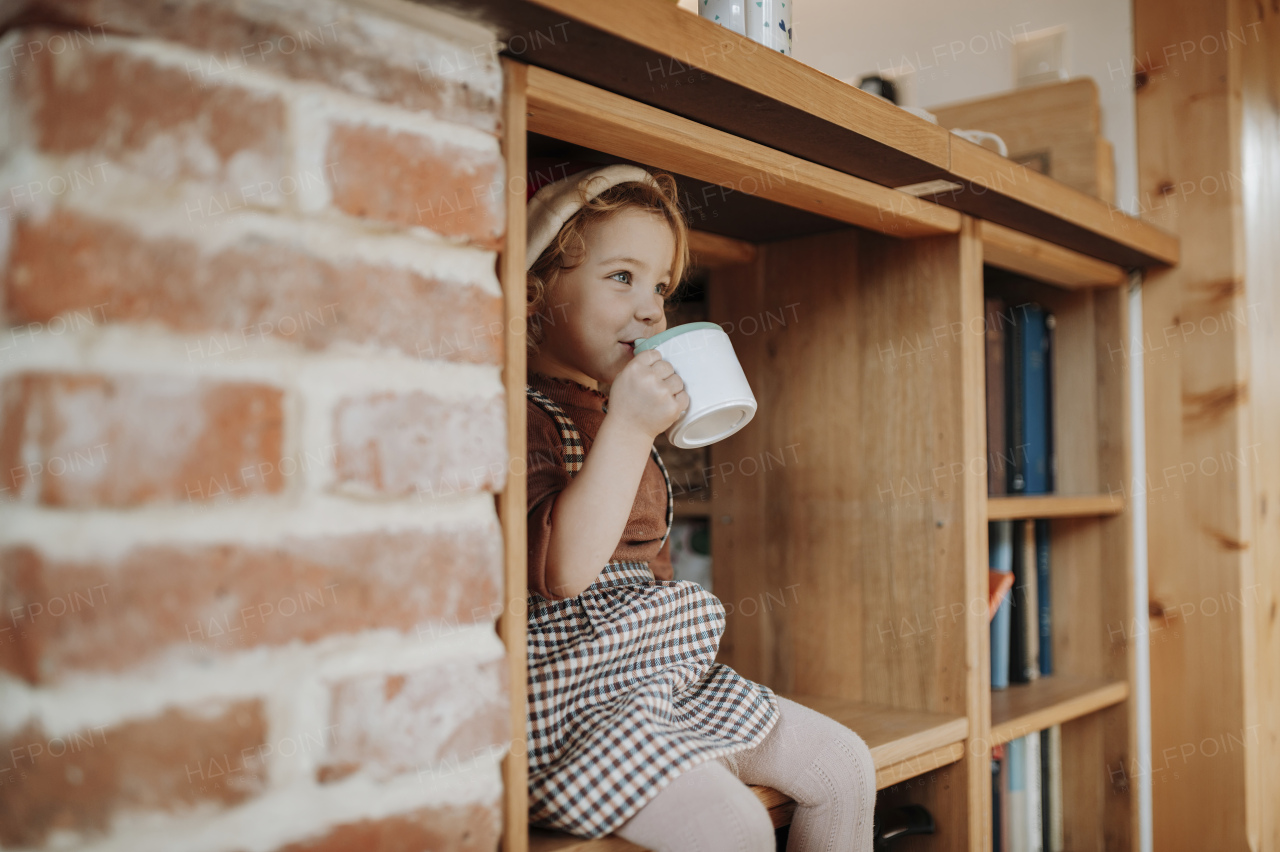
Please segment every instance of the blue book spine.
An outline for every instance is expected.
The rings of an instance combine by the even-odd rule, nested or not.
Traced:
[[[1050,560],[1050,520],[1038,519],[1035,523],[1036,570],[1037,584],[1039,634],[1039,673],[1046,676],[1053,674],[1052,653],[1052,634]]]
[[[1009,684],[1012,592],[1010,589],[1001,602],[990,625],[991,671],[991,688],[996,690],[1007,688]],[[1012,574],[1012,520],[989,522],[989,567],[993,570]]]
[[[1037,304],[1031,303],[1024,306],[1018,322],[1026,326],[1020,338],[1021,351],[1017,353],[1023,364],[1022,377],[1024,385],[1021,396],[1023,432],[1022,438],[1026,458],[1025,477],[1023,493],[1032,494],[1049,493],[1048,419],[1049,410],[1047,365],[1049,340],[1045,323],[1045,311]]]

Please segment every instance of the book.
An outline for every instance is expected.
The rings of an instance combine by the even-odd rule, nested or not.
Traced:
[[[1026,654],[1024,678],[1027,682],[1037,680],[1040,674],[1039,653],[1040,621],[1037,560],[1036,529],[1034,520],[1021,521],[1024,527],[1024,548],[1023,564],[1025,568],[1025,583],[1023,603],[1025,607],[1024,619]]]
[[[1049,429],[1047,354],[1047,341],[1044,309],[1034,301],[1018,305],[1012,312],[1012,320],[1008,335],[1006,375],[1008,384],[1007,429],[1011,461],[1007,480],[1009,494],[1048,494],[1050,461],[1048,457]]]
[[[1004,744],[998,744],[992,747],[991,763],[992,767],[992,852],[1004,852],[1004,833],[1002,824],[1004,791],[1004,774],[1003,767],[1005,755]]]
[[[1040,736],[1037,731],[1025,736],[1026,772],[1026,795],[1024,801],[1027,812],[1027,852],[1045,852],[1043,844],[1043,815],[1041,793],[1041,765]]]
[[[989,495],[1004,495],[1007,491],[1005,383],[1005,329],[1007,321],[1004,302],[1001,298],[990,297],[985,299],[985,340],[987,439],[988,469],[987,485]]]
[[[1036,519],[1034,524],[1037,607],[1038,615],[1038,650],[1039,672],[1043,677],[1053,674],[1050,557],[1050,521],[1046,519]]]
[[[1063,817],[1063,794],[1061,748],[1061,726],[1055,725],[1042,732],[1042,784],[1043,810],[1045,814],[1044,845],[1045,852],[1064,852],[1065,847]]]
[[[1054,493],[1057,489],[1057,469],[1055,447],[1054,400],[1055,384],[1054,376],[1056,316],[1051,312],[1046,311],[1044,320],[1046,341],[1045,346],[1045,377],[1046,399],[1045,403],[1046,441],[1046,452],[1048,461],[1047,484],[1047,492]]]
[[[1012,596],[1012,589],[999,604],[995,615],[990,624],[990,661],[991,689],[996,690],[1004,689],[1009,685]],[[989,521],[989,571],[1009,575],[1009,584],[1013,584],[1012,561],[1013,557],[1012,538],[1013,521],[1009,520]]]
[[[1028,621],[1035,621],[1028,614],[1028,571],[1026,538],[1028,531],[1027,521],[1012,521],[1011,561],[1014,584],[1010,597],[1011,604],[1008,673],[1008,683],[1026,683],[1030,681],[1030,661],[1028,643]]]
[[[1026,800],[1026,738],[1017,738],[1006,743],[1006,766],[1009,786],[1005,802],[1005,808],[1008,815],[1006,837],[1007,842],[1006,847],[1007,852],[1030,852]]]

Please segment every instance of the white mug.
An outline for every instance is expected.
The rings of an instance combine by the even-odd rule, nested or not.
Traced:
[[[988,131],[974,130],[952,129],[952,133],[976,144],[987,147],[983,141],[991,141],[995,146],[994,150],[1002,156],[1008,157],[1008,149],[1004,140],[996,134]]]
[[[674,446],[689,449],[705,446],[729,437],[747,425],[757,411],[757,404],[727,333],[714,322],[694,322],[673,327],[651,338],[638,338],[635,343],[635,353],[655,348],[673,367],[682,380],[690,401],[688,410],[667,430],[667,437]]]
[[[699,15],[739,34],[745,35],[745,4],[755,0],[697,0]]]
[[[788,56],[792,55],[792,29],[794,0],[745,0],[746,10],[745,20],[747,37],[754,41]]]

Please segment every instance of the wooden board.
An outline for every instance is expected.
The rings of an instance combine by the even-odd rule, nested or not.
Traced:
[[[1049,242],[992,222],[980,222],[980,229],[984,263],[1048,283],[1068,288],[1117,287],[1126,285],[1129,274],[1121,267],[1061,247]]]
[[[992,719],[990,736],[993,744],[1004,743],[1051,726],[1072,720],[1126,700],[1129,696],[1129,684],[1125,681],[1111,681],[1101,678],[1066,675],[1052,675],[1024,685],[1018,684],[993,692],[991,702]]]
[[[494,29],[511,57],[832,170],[893,188],[941,178],[957,181],[963,188],[939,202],[1116,264],[1135,266],[1177,262],[1177,244],[1166,233],[1039,174],[1036,181],[998,167],[1011,163],[992,153],[995,162],[977,159],[956,143],[983,150],[935,125],[781,54],[761,49],[755,43],[664,0],[636,0],[625,5],[588,0],[437,0],[437,4]]]
[[[1055,495],[1046,495],[995,497],[987,497],[987,520],[1084,517],[1119,514],[1124,508],[1124,498],[1117,495]]]
[[[744,199],[756,197],[847,223],[904,238],[958,231],[960,218],[954,212],[885,187],[794,156],[533,65],[528,69],[528,126],[531,131],[576,144],[608,151],[612,156],[665,169],[726,188]]]
[[[1111,146],[1102,135],[1100,99],[1097,84],[1091,78],[1081,77],[1070,80],[1016,89],[1008,92],[929,108],[942,126],[951,129],[974,129],[994,132],[1007,144],[1010,160],[1044,164],[1039,170],[1065,185],[1110,203],[1115,204],[1114,160]]]
[[[1236,1],[1217,4],[1136,0],[1134,54],[1147,59],[1136,68],[1139,187],[1144,217],[1182,235],[1188,246],[1182,266],[1150,276],[1144,285],[1143,331],[1154,344],[1145,355],[1146,454],[1148,471],[1189,470],[1158,480],[1148,500],[1148,516],[1152,765],[1139,780],[1152,786],[1155,849],[1280,849],[1280,714],[1277,710],[1280,657],[1276,593],[1280,590],[1280,534],[1276,520],[1280,465],[1275,437],[1280,427],[1276,374],[1277,282],[1276,235],[1280,228],[1280,169],[1276,166],[1277,107],[1280,97],[1280,30],[1273,6]],[[1163,47],[1191,40],[1197,49],[1162,55]]]
[[[503,533],[505,605],[496,627],[506,649],[508,694],[513,697],[509,710],[510,750],[502,761],[504,826],[501,842],[502,852],[525,852],[527,841],[527,755],[523,745],[526,734],[526,707],[523,698],[527,688],[526,642],[527,620],[527,498],[525,478],[509,474],[504,490],[498,495],[498,510]],[[526,207],[523,194],[507,192],[505,196],[506,231],[499,260],[499,277],[503,292],[503,308],[506,333],[502,379],[505,389],[508,458],[523,460],[527,451],[525,391],[526,353],[524,344],[526,315],[525,258]],[[503,58],[502,65],[505,92],[502,147],[508,170],[521,175],[525,170],[524,89],[526,66]],[[508,472],[524,467],[508,465]]]
[[[886,185],[908,184],[940,176],[949,159],[947,132],[855,87],[821,73],[664,0],[644,0],[625,4],[578,0],[437,0],[436,5],[495,29],[511,57],[590,84],[801,158]]]

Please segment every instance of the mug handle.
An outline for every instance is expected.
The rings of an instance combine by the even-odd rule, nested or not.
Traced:
[[[976,144],[981,144],[981,140],[992,140],[997,146],[998,152],[1001,156],[1008,157],[1008,152],[1007,143],[998,135],[989,131],[953,129],[951,132]]]

